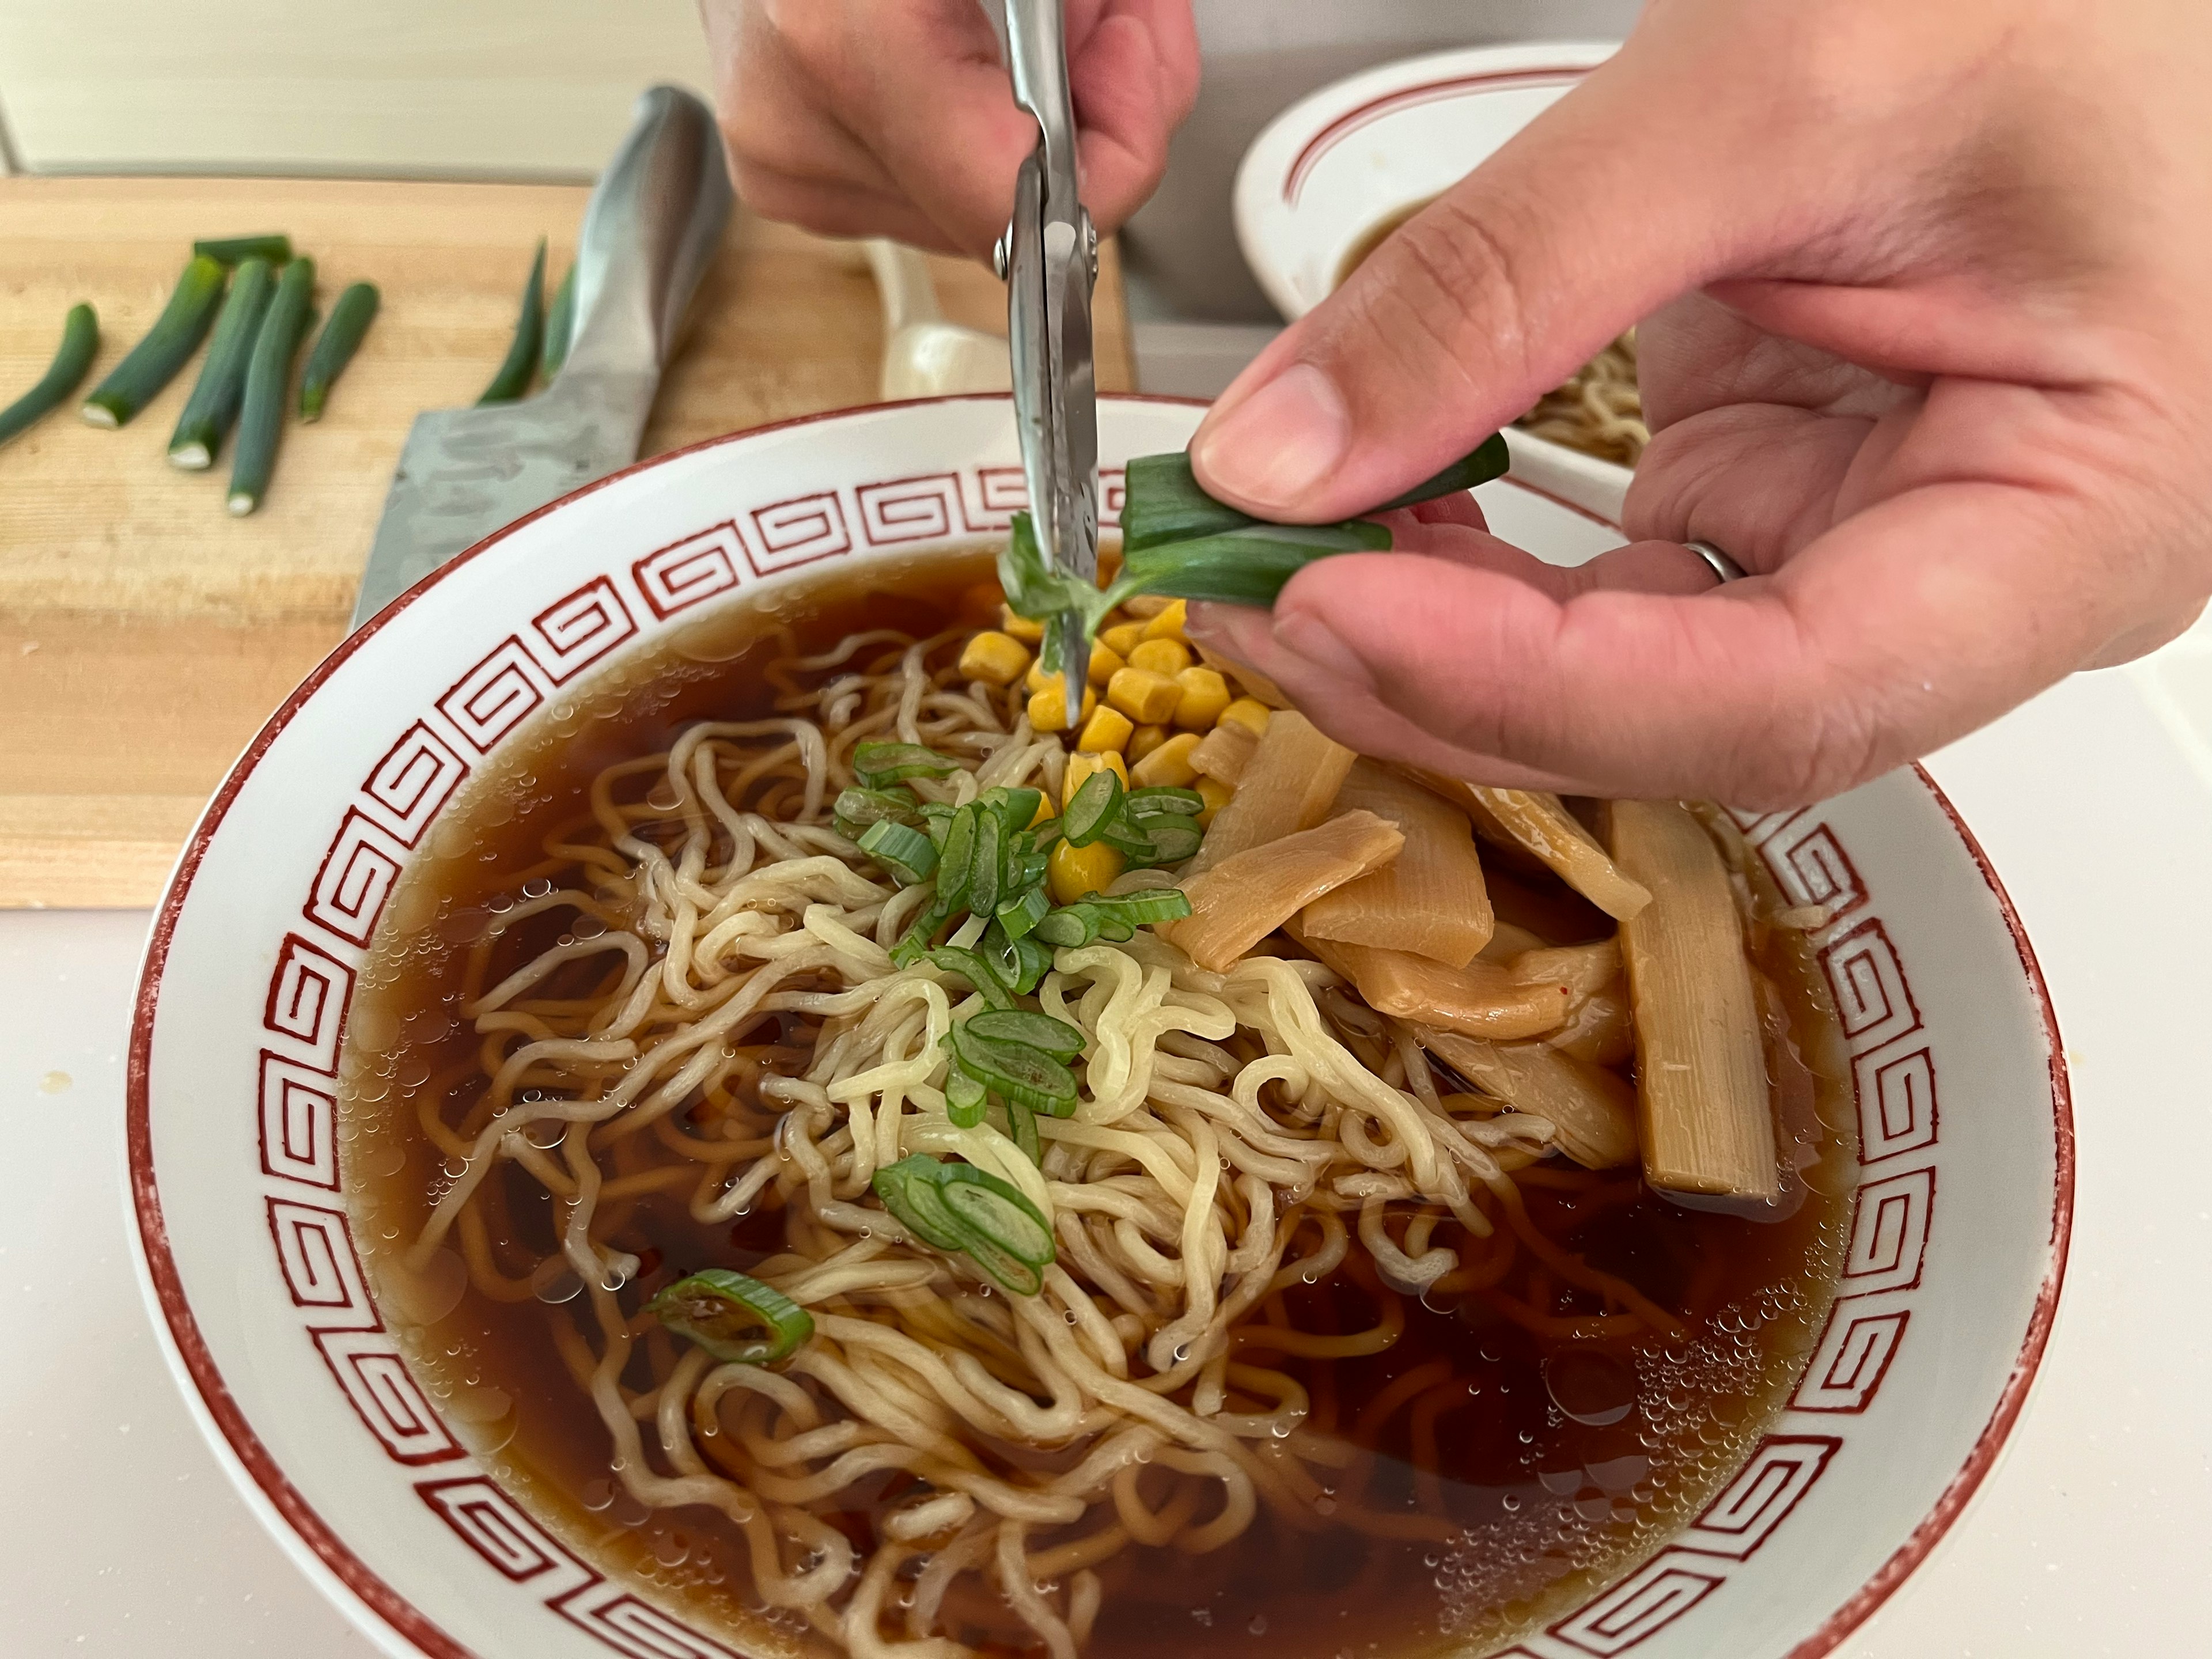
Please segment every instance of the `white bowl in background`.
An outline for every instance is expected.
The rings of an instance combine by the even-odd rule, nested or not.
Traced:
[[[453,1659],[705,1659],[733,1652],[729,1639],[579,1555],[499,1487],[413,1379],[353,1241],[334,1100],[349,994],[392,884],[460,784],[594,671],[732,603],[822,569],[995,539],[1023,497],[1013,422],[1004,397],[971,397],[860,410],[744,433],[641,465],[518,522],[426,580],[349,639],[286,702],[225,781],[188,844],[155,921],[137,998],[128,1075],[129,1156],[144,1283],[173,1371],[219,1456],[280,1543],[389,1653]],[[2012,908],[1966,829],[1923,773],[1905,770],[1816,807],[1743,820],[1785,892],[1835,913],[1816,940],[1853,1054],[1863,1152],[1845,1273],[1832,1315],[1786,1410],[1696,1522],[1512,1652],[1523,1659],[1778,1659],[1824,1654],[1888,1595],[1952,1524],[1996,1457],[2024,1400],[2055,1310],[2071,1213],[2071,1136],[2063,1064],[2043,984]],[[1510,477],[1478,492],[1502,535],[1564,563],[1619,542],[1601,514]],[[1109,514],[1127,458],[1184,446],[1200,405],[1113,397],[1099,410]]]
[[[1255,139],[1240,164],[1232,196],[1235,225],[1243,255],[1263,289],[1286,318],[1295,319],[1314,307],[1338,285],[1346,260],[1375,228],[1437,196],[1494,152],[1619,47],[1612,42],[1557,42],[1483,47],[1422,55],[1371,68],[1316,91],[1278,115]]]

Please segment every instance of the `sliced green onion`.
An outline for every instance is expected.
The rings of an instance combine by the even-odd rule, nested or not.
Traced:
[[[1000,898],[1004,872],[1004,828],[997,815],[979,807],[974,809],[975,824],[974,844],[968,889],[964,902],[970,913],[988,918],[994,915]]]
[[[1018,896],[1001,902],[994,917],[1010,939],[1018,940],[1034,929],[1035,926],[1049,912],[1051,907],[1049,896],[1042,885],[1025,884]]]
[[[903,886],[915,886],[930,878],[938,866],[938,852],[926,834],[886,817],[876,822],[857,838],[859,847],[894,877]]]
[[[1093,921],[1079,905],[1055,909],[1038,923],[1031,936],[1048,945],[1063,948],[1079,948],[1095,941],[1097,933]]]
[[[1139,819],[1164,816],[1184,816],[1198,814],[1205,810],[1205,799],[1194,790],[1173,787],[1154,786],[1129,790],[1125,798],[1125,811],[1128,817]]]
[[[194,255],[209,258],[228,266],[239,266],[249,259],[258,258],[274,266],[283,265],[294,257],[290,238],[282,232],[228,238],[198,240],[192,244]]]
[[[994,933],[1006,939],[1013,965],[1009,981],[1018,994],[1030,995],[1053,964],[1051,949],[1030,934],[1009,939],[995,922],[992,929],[987,929],[983,942],[987,945],[995,945]]]
[[[1043,799],[1041,791],[1029,787],[1010,788],[1000,786],[983,791],[978,803],[998,817],[1009,839],[1027,830]]]
[[[964,908],[974,872],[977,825],[981,814],[970,806],[956,811],[948,821],[939,848],[939,863],[936,878],[939,902],[953,909]]]
[[[936,1174],[943,1167],[936,1158],[919,1152],[877,1170],[872,1179],[872,1188],[887,1209],[919,1239],[940,1250],[957,1253],[964,1248],[965,1235],[943,1200]]]
[[[960,769],[957,762],[921,745],[895,742],[863,742],[854,748],[852,763],[862,786],[873,789],[915,776],[944,777]]]
[[[577,264],[573,259],[556,291],[545,325],[539,368],[542,380],[550,384],[556,376],[565,362],[572,341],[574,325],[574,309]]]
[[[776,1289],[740,1273],[718,1268],[698,1271],[662,1290],[647,1306],[663,1325],[723,1362],[758,1365],[773,1364],[787,1358],[813,1334],[811,1316]]]
[[[1179,864],[1197,854],[1203,838],[1202,832],[1185,821],[1154,819],[1147,824],[1146,833],[1151,845],[1146,862],[1151,866]]]
[[[81,416],[89,424],[108,428],[126,424],[166,386],[196,350],[210,328],[223,294],[227,272],[221,262],[197,255],[185,266],[161,314],[152,328],[101,380],[82,405]]]
[[[1056,816],[1036,825],[1027,831],[1033,847],[1041,850],[1048,849],[1054,842],[1060,839],[1062,832],[1062,820]]]
[[[1184,919],[1192,914],[1188,899],[1179,889],[1158,889],[1111,897],[1094,897],[1054,910],[1036,927],[1035,937],[1064,948],[1079,948],[1103,937],[1118,941],[1132,937],[1135,927]]]
[[[235,420],[243,398],[245,377],[274,283],[267,260],[250,256],[238,265],[214,328],[206,358],[177,423],[167,452],[171,465],[185,470],[208,470]]]
[[[0,412],[0,444],[4,444],[61,404],[80,384],[97,352],[99,336],[95,313],[90,304],[78,303],[67,313],[60,345],[44,376],[27,392]]]
[[[313,422],[321,417],[331,386],[351,361],[380,306],[380,294],[373,284],[359,281],[348,286],[339,295],[309,355],[300,391],[299,412],[301,421]]]
[[[1042,1285],[1041,1268],[1056,1259],[1051,1230],[1030,1200],[1006,1181],[969,1164],[945,1164],[939,1166],[933,1182],[945,1206],[964,1235],[963,1248],[985,1272],[1006,1288],[1018,1294],[1034,1294]]]
[[[939,929],[951,918],[955,908],[939,896],[911,925],[890,953],[895,966],[902,969],[910,967],[925,957]]]
[[[1085,1036],[1079,1028],[1042,1012],[1016,1008],[976,1014],[965,1022],[971,1034],[988,1040],[1021,1043],[1065,1061],[1080,1056],[1085,1045]]]
[[[1042,1146],[1033,1113],[1018,1101],[1010,1100],[1006,1106],[1010,1135],[1015,1145],[1032,1164],[1042,1164]]]
[[[281,434],[293,362],[312,322],[312,297],[315,271],[313,259],[302,256],[287,264],[261,324],[249,362],[227,506],[230,513],[240,517],[256,510],[267,488]]]
[[[1007,1100],[1018,1100],[1032,1109],[1061,1116],[1071,1115],[1079,1097],[1074,1076],[1066,1066],[1042,1051],[1024,1044],[993,1041],[971,1032],[966,1021],[954,1025],[949,1037],[954,1055],[962,1066]]]
[[[951,1069],[945,1091],[948,1118],[957,1127],[973,1127],[982,1122],[988,1091],[983,1082],[969,1073],[955,1063]]]
[[[512,402],[522,398],[527,391],[540,354],[544,327],[543,276],[545,260],[545,240],[541,237],[522,293],[519,317],[506,358],[477,402],[479,405]]]
[[[984,957],[970,949],[951,945],[933,946],[924,954],[933,965],[960,976],[995,1010],[1012,1007],[1013,994]]]
[[[854,788],[842,791],[833,804],[833,813],[838,830],[856,840],[862,830],[878,822],[888,820],[915,826],[922,822],[910,797],[890,792]]]
[[[1067,803],[1061,822],[1063,836],[1073,847],[1086,847],[1098,840],[1120,813],[1124,793],[1118,775],[1103,769],[1087,778]]]

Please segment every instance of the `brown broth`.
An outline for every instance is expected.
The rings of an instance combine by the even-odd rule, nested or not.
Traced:
[[[1802,1369],[1833,1292],[1856,1150],[1838,1041],[1813,981],[1771,945],[1760,954],[1812,1070],[1791,1067],[1780,1112],[1803,1166],[1804,1199],[1784,1220],[1763,1224],[1680,1209],[1654,1197],[1632,1171],[1595,1174],[1550,1161],[1522,1176],[1528,1217],[1544,1234],[1681,1315],[1684,1337],[1566,1344],[1524,1329],[1530,1310],[1559,1318],[1601,1311],[1594,1299],[1556,1282],[1522,1250],[1500,1285],[1434,1309],[1381,1288],[1358,1249],[1334,1276],[1285,1298],[1300,1329],[1369,1329],[1385,1298],[1402,1303],[1404,1335],[1384,1352],[1356,1359],[1282,1362],[1313,1394],[1316,1425],[1346,1436],[1374,1455],[1367,1510],[1418,1516],[1425,1495],[1450,1519],[1449,1541],[1383,1540],[1336,1524],[1299,1531],[1261,1510],[1244,1535],[1209,1557],[1130,1547],[1100,1567],[1106,1591],[1089,1659],[1165,1659],[1264,1634],[1269,1659],[1404,1659],[1445,1649],[1481,1654],[1547,1620],[1642,1559],[1701,1508],[1747,1455]],[[772,607],[733,606],[586,684],[544,712],[452,805],[403,879],[360,982],[345,1058],[341,1137],[356,1223],[415,1374],[495,1478],[578,1553],[755,1655],[827,1649],[795,1615],[775,1613],[753,1597],[737,1531],[711,1509],[646,1511],[610,1473],[608,1437],[555,1346],[552,1321],[574,1312],[529,1296],[500,1302],[469,1287],[447,1312],[392,1274],[447,1176],[417,1115],[472,1070],[476,1039],[455,1011],[466,950],[494,909],[556,870],[541,847],[606,764],[663,750],[688,721],[763,714],[774,694],[758,678],[782,627],[814,651],[860,628],[931,631],[958,615],[963,588],[988,573],[980,556],[924,562],[787,590]],[[781,1215],[765,1205],[730,1227],[700,1227],[678,1192],[639,1198],[609,1237],[643,1258],[626,1307],[700,1267],[748,1267],[775,1248]],[[543,1189],[507,1164],[481,1201],[522,1249],[502,1265],[507,1273],[552,1249],[553,1212]],[[1002,1654],[1032,1645],[991,1591],[948,1600],[948,1633]],[[836,1521],[864,1550],[907,1477],[883,1476],[854,1492]],[[1524,871],[1517,878],[1553,915],[1579,917],[1581,901]],[[1570,1419],[1559,1399],[1594,1419],[1615,1387],[1626,1413],[1610,1424]],[[515,942],[520,954],[553,942],[546,931]]]

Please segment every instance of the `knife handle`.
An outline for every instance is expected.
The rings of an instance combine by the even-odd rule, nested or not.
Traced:
[[[561,379],[580,374],[635,376],[655,381],[671,354],[685,308],[719,243],[733,199],[719,134],[710,110],[692,94],[665,85],[649,88],[636,101],[631,129],[588,199],[576,256],[574,335]]]

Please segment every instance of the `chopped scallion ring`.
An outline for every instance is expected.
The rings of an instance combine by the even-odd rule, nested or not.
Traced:
[[[937,850],[925,833],[886,817],[870,825],[858,838],[857,845],[904,886],[915,886],[931,878],[939,861]]]
[[[647,1306],[665,1327],[726,1363],[765,1365],[785,1360],[813,1334],[812,1317],[778,1290],[738,1272],[719,1268],[701,1270],[665,1288]]]
[[[970,1033],[988,1040],[1021,1043],[1066,1062],[1082,1054],[1087,1039],[1080,1029],[1041,1012],[1015,1008],[975,1014],[966,1023]]]
[[[863,786],[874,788],[915,776],[944,777],[960,769],[957,762],[921,745],[894,742],[865,742],[856,745],[853,756],[854,770]]]
[[[1066,805],[1061,822],[1063,837],[1073,847],[1087,847],[1102,837],[1119,816],[1125,794],[1119,776],[1111,770],[1100,770],[1086,779]]]
[[[973,1032],[970,1021],[953,1025],[949,1039],[952,1052],[961,1066],[1007,1100],[1018,1101],[1031,1109],[1064,1117],[1072,1114],[1079,1097],[1073,1071],[1049,1054],[1023,1043],[994,1040]]]

